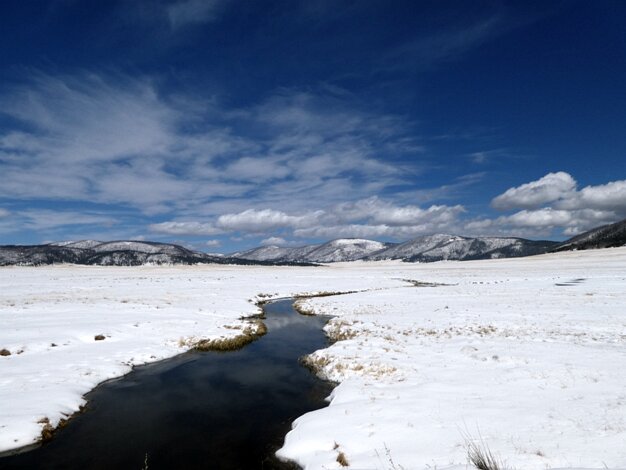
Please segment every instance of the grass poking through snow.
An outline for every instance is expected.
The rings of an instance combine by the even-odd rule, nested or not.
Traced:
[[[468,439],[467,442],[468,461],[478,470],[507,470],[507,469],[482,441],[482,440],[478,443]]]

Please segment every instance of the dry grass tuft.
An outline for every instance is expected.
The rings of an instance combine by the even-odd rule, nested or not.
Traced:
[[[317,374],[320,374],[326,366],[330,364],[330,359],[325,356],[309,355],[305,355],[300,358],[300,363],[305,367]]]
[[[314,316],[315,312],[311,309],[306,307],[302,301],[306,299],[300,299],[294,301],[292,306],[295,311],[302,315],[309,316]]]
[[[315,293],[303,293],[293,296],[294,299],[303,299],[323,297],[342,295],[358,293],[363,291],[352,290],[354,291],[322,291]]]
[[[11,353],[8,349],[4,349],[4,348],[0,350],[0,356],[10,356],[11,354]]]
[[[347,458],[343,452],[339,452],[337,457],[336,460],[342,467],[348,467],[349,465]]]
[[[94,336],[94,340],[96,341],[100,341],[105,340],[105,336],[101,334],[97,334],[99,335]]]
[[[506,470],[506,467],[492,453],[482,441],[478,443],[468,440],[467,444],[468,460],[477,470]]]
[[[55,430],[53,426],[49,422],[42,423],[43,425],[41,432],[40,438],[41,442],[46,442],[52,439]]]
[[[37,423],[42,425],[42,428],[40,436],[40,442],[46,442],[52,439],[54,435],[58,430],[63,428],[67,426],[72,418],[76,415],[85,411],[85,406],[80,406],[78,411],[70,415],[66,415],[66,418],[60,419],[56,427],[52,426],[48,417],[45,417],[37,421]]]
[[[325,330],[327,335],[331,341],[335,342],[345,340],[352,339],[358,336],[359,332],[351,328],[349,328],[357,323],[356,321],[349,322],[345,320],[340,320],[334,319],[329,322]]]
[[[267,333],[267,326],[260,320],[254,319],[242,330],[241,334],[233,337],[208,339],[200,340],[191,345],[193,349],[200,351],[231,351],[240,349],[260,337]]]
[[[451,284],[440,283],[432,282],[428,282],[411,279],[400,279],[403,281],[412,284],[412,286],[417,287],[434,287],[447,286],[451,286]]]
[[[316,315],[316,313],[311,309],[304,306],[304,300],[313,298],[334,296],[350,294],[358,293],[364,291],[358,291],[354,290],[352,291],[323,291],[315,293],[303,293],[296,295],[292,297],[294,300],[293,305],[293,309],[297,311],[300,314],[310,316]]]

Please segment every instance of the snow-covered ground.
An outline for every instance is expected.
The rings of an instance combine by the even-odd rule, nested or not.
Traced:
[[[626,468],[626,248],[581,252],[573,252],[529,258],[410,266],[398,268],[404,278],[445,285],[402,288],[307,300],[300,305],[306,311],[336,315],[326,328],[330,336],[342,339],[329,348],[312,354],[309,362],[320,369],[321,375],[342,383],[334,390],[329,407],[298,418],[279,455],[296,460],[307,469],[340,468],[337,458],[340,451],[352,468],[383,468],[426,469],[465,468],[468,440],[489,449],[512,469],[565,468]]]
[[[101,381],[127,373],[132,365],[162,359],[182,352],[193,339],[235,335],[246,325],[239,317],[259,313],[254,303],[261,294],[282,297],[304,292],[369,290],[354,294],[301,301],[300,309],[336,315],[326,329],[339,342],[312,355],[310,361],[324,376],[339,382],[329,407],[300,417],[280,453],[309,469],[340,468],[340,453],[353,468],[435,469],[465,468],[467,440],[478,439],[515,469],[556,468],[626,468],[626,248],[500,260],[406,264],[398,262],[348,263],[317,268],[228,266],[132,267],[79,267],[0,268],[0,348],[12,352],[0,360],[0,451],[34,443],[44,425],[37,422],[47,417],[53,425],[83,404],[82,395]],[[438,285],[409,284],[406,279]]]
[[[255,301],[266,296],[283,297],[305,292],[366,289],[401,285],[402,281],[380,277],[378,272],[356,274],[352,269],[205,265],[166,267],[162,266],[124,267],[67,266],[0,268],[0,349],[10,351],[10,355],[0,357],[0,452],[30,444],[37,440],[48,419],[53,427],[84,404],[83,395],[102,381],[128,373],[132,366],[171,357],[184,351],[197,340],[237,336],[248,324],[239,318],[260,313]],[[97,335],[103,335],[105,340],[95,340]]]

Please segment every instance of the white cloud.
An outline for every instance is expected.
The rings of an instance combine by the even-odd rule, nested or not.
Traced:
[[[503,210],[514,209],[531,209],[539,207],[545,204],[554,202],[572,195],[576,187],[576,182],[567,172],[557,172],[548,174],[538,180],[509,189],[504,193],[496,197],[492,201],[492,206],[497,209]]]
[[[401,165],[389,159],[388,155],[412,156],[422,151],[410,128],[411,124],[392,116],[377,114],[343,97],[282,90],[258,104],[242,109],[222,109],[216,100],[190,96],[163,97],[152,80],[112,74],[104,75],[83,72],[72,75],[56,76],[33,72],[31,78],[12,88],[0,90],[0,106],[4,113],[24,124],[0,133],[0,167],[3,177],[0,196],[15,200],[37,199],[68,200],[121,205],[137,208],[146,214],[176,213],[180,218],[203,213],[217,218],[220,212],[206,213],[215,200],[243,211],[250,208],[287,207],[291,209],[309,207],[313,200],[320,207],[351,199],[358,199],[406,183],[423,169],[420,162]],[[254,138],[248,136],[250,129],[254,129]]]
[[[427,36],[420,36],[404,44],[385,57],[385,68],[410,68],[431,66],[440,61],[447,60],[461,55],[471,49],[479,46],[486,41],[501,33],[507,29],[498,15],[494,15],[480,20],[460,29],[450,29],[438,34]]]
[[[87,211],[61,211],[45,209],[27,209],[10,213],[6,210],[3,217],[2,210],[0,208],[0,233],[12,233],[23,229],[33,231],[39,233],[46,233],[51,237],[56,239],[56,233],[60,230],[70,230],[100,227],[110,231],[116,228],[124,217],[100,212],[85,210]],[[8,217],[9,213],[12,217]]]
[[[564,210],[547,207],[534,210],[522,210],[508,216],[502,216],[492,219],[475,219],[468,222],[464,225],[464,233],[468,235],[491,235],[529,237],[533,238],[540,237],[550,237],[555,229],[562,229],[563,235],[570,236],[589,230],[598,226],[614,222],[619,219],[614,212],[591,209]]]
[[[167,6],[167,13],[171,27],[175,30],[188,25],[205,23],[215,21],[220,8],[225,0],[182,0]]]
[[[399,206],[387,201],[383,201],[377,197],[372,197],[366,199],[337,205],[332,212],[339,221],[357,221],[366,218],[371,224],[378,225],[401,226],[415,226],[423,223],[438,224],[446,224],[456,221],[457,217],[466,210],[460,205],[453,206],[439,205],[433,205],[425,209],[412,205]]]
[[[151,232],[172,235],[186,235],[209,236],[223,233],[223,230],[216,228],[213,224],[196,222],[195,221],[185,222],[168,221],[160,223],[152,224],[149,227]]]
[[[383,225],[349,224],[344,225],[328,226],[318,226],[294,230],[295,237],[308,238],[319,238],[323,239],[342,238],[365,238],[392,237],[399,234],[399,229],[392,230],[389,226]]]
[[[0,217],[5,217],[9,216],[10,212],[8,210],[1,208],[0,209]]]
[[[331,205],[322,210],[308,210],[290,213],[273,209],[249,209],[241,212],[221,214],[214,222],[195,222],[196,226],[190,222],[167,222],[150,226],[153,231],[157,230],[163,233],[187,234],[191,235],[199,233],[195,226],[209,227],[221,230],[225,233],[264,234],[270,235],[262,243],[282,246],[289,243],[281,236],[276,236],[275,231],[301,238],[324,238],[353,237],[364,238],[381,237],[401,239],[439,231],[452,231],[460,225],[459,217],[466,210],[460,205],[454,206],[434,205],[424,209],[411,205],[399,206],[375,197],[354,202]]]
[[[518,227],[537,227],[541,228],[545,227],[566,226],[572,221],[572,213],[564,210],[555,210],[551,208],[544,208],[537,210],[523,210],[501,220],[506,221],[507,224]]]
[[[32,72],[24,85],[12,88],[0,98],[0,103],[5,113],[26,123],[41,133],[35,140],[31,134],[17,131],[10,133],[1,140],[3,150],[27,151],[32,154],[62,159],[65,164],[89,161],[107,160],[135,155],[160,153],[167,147],[176,116],[159,98],[150,81],[123,77],[108,77],[87,73],[70,76],[53,76]]]
[[[618,221],[626,217],[626,180],[620,180],[594,186],[587,186],[579,190],[573,177],[566,172],[548,173],[538,180],[512,188],[492,200],[492,206],[499,209],[507,209],[522,208],[523,210],[510,215],[491,219],[472,220],[464,226],[469,232],[484,233],[488,231],[503,232],[515,234],[516,229],[529,234],[550,236],[553,229],[561,228],[564,236],[572,236],[598,226]]]
[[[582,208],[591,208],[595,209],[615,211],[626,216],[626,180],[608,182],[607,184],[595,186],[588,186],[579,191],[577,205]]]
[[[487,152],[480,152],[476,152],[471,154],[470,157],[472,162],[478,164],[482,164],[486,162],[488,158]]]
[[[214,240],[209,240],[205,242],[205,246],[210,247],[220,247],[221,245],[221,241],[216,239],[212,239]]]
[[[312,212],[302,215],[295,216],[287,214],[281,211],[266,209],[260,210],[251,209],[235,214],[225,214],[218,217],[217,221],[217,225],[225,230],[258,233],[262,233],[280,228],[306,226],[316,222],[323,212]]]

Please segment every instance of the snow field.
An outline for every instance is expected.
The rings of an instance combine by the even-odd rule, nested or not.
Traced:
[[[33,268],[0,268],[0,346],[12,354],[0,358],[0,403],[9,404],[0,409],[0,451],[36,443],[47,417],[53,426],[84,403],[83,395],[104,380],[123,375],[134,365],[167,358],[185,351],[196,340],[236,336],[248,324],[240,318],[258,313],[255,300],[326,291],[363,291],[354,294],[301,300],[303,310],[336,316],[325,329],[337,342],[307,359],[323,376],[340,383],[331,396],[330,406],[298,418],[279,453],[309,469],[340,468],[340,452],[354,469],[467,469],[467,439],[480,440],[512,468],[626,468],[626,272],[626,248],[542,255],[534,258],[424,264],[393,262],[358,262],[311,268],[234,266],[118,267],[57,266]]]
[[[325,327],[329,336],[340,340],[328,348],[314,353],[307,360],[324,377],[338,382],[329,407],[298,418],[278,455],[298,461],[305,469],[342,468],[337,459],[340,451],[354,469],[429,469],[466,468],[468,440],[484,444],[509,467],[517,469],[560,468],[626,468],[626,248],[515,259],[431,264],[398,268],[402,275],[416,280],[445,284],[433,287],[407,287],[307,300],[301,306],[308,311],[337,316]]]
[[[250,325],[240,318],[260,313],[255,300],[268,297],[283,297],[305,292],[366,289],[375,286],[396,286],[402,282],[391,279],[379,279],[377,275],[349,276],[342,270],[319,268],[218,266],[132,267],[91,267],[66,265],[47,267],[20,267],[0,268],[0,349],[7,349],[11,354],[0,358],[0,452],[36,443],[47,420],[53,427],[78,410],[85,402],[83,395],[103,381],[126,374],[135,365],[161,360],[182,353],[199,340],[235,337]],[[104,340],[94,340],[97,335],[104,335]]]

